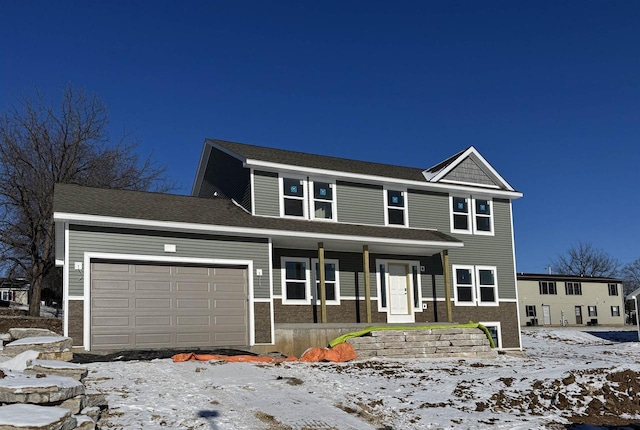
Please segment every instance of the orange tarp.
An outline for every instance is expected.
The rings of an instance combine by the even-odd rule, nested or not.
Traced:
[[[351,344],[347,343],[343,343],[337,345],[332,348],[309,348],[304,352],[299,361],[304,362],[318,362],[322,361],[339,362],[346,362],[355,359],[357,356]],[[265,356],[241,355],[230,356],[213,354],[180,353],[173,356],[173,362],[183,362],[192,360],[205,361],[217,360],[229,362],[275,363],[294,361],[299,360],[295,357],[288,357],[284,359],[276,359]]]

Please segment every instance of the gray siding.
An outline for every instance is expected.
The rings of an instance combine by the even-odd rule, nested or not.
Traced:
[[[260,171],[255,170],[254,173],[254,194],[255,214],[258,215],[280,217],[279,194],[279,188],[278,175],[275,173]]]
[[[337,181],[336,185],[337,213],[339,222],[375,225],[384,225],[384,195],[382,186],[374,186],[347,182]]]
[[[55,222],[55,228],[54,232],[55,236],[55,260],[64,260],[64,242],[65,222]]]
[[[269,272],[268,251],[269,245],[266,241],[248,240],[241,240],[237,238],[188,234],[175,234],[164,232],[99,228],[73,226],[70,230],[69,275],[69,295],[74,296],[80,296],[84,294],[83,278],[88,272],[89,268],[84,268],[82,273],[73,269],[73,262],[84,262],[84,252],[114,253],[118,254],[220,259],[253,260],[254,264],[254,298],[270,298],[269,283]],[[177,249],[176,253],[164,253],[164,244],[175,244]],[[261,279],[255,276],[255,269],[263,269],[263,274]]]
[[[222,195],[233,199],[249,211],[251,211],[251,202],[250,173],[248,169],[244,168],[241,161],[219,150],[212,147],[203,179],[202,185],[198,193],[198,197],[212,198],[215,192],[221,193]]]
[[[511,205],[509,200],[501,199],[493,199],[494,222],[495,236],[451,233],[450,222],[449,196],[445,194],[433,193],[414,190],[409,190],[408,204],[410,226],[416,228],[433,228],[451,235],[463,241],[465,247],[449,251],[451,265],[481,265],[496,266],[498,274],[499,299],[515,299],[515,271],[513,253],[511,223]],[[444,280],[442,276],[436,276],[436,289],[437,297],[444,298]]]
[[[411,228],[431,229],[437,229],[444,232],[449,232],[449,208],[448,206],[449,198],[448,194],[438,193],[419,190],[413,190],[409,189],[407,198],[409,217],[409,223]]]
[[[442,179],[457,181],[487,185],[497,185],[471,157],[468,157],[462,162]]]

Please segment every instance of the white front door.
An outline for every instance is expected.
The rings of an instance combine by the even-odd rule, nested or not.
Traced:
[[[550,311],[550,306],[548,305],[542,305],[543,315],[543,324],[545,325],[549,325],[551,324]]]
[[[389,305],[388,322],[414,322],[414,317],[411,305],[411,293],[408,266],[404,264],[397,264],[389,263],[388,265]]]

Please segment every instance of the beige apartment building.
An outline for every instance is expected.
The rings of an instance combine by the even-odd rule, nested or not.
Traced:
[[[623,288],[621,280],[613,278],[599,277],[587,277],[564,275],[517,273],[517,284],[519,299],[520,326],[551,325],[624,325],[625,321]]]

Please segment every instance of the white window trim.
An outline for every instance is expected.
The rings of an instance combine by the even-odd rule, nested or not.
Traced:
[[[335,273],[336,279],[334,283],[335,287],[335,294],[336,300],[326,300],[326,305],[340,305],[340,291],[339,260],[335,259],[325,259],[325,264],[335,264]],[[315,286],[315,282],[317,278],[319,283],[319,273],[316,273],[316,264],[319,264],[319,258],[312,258],[311,261],[312,276],[311,281],[312,279],[314,285],[311,287],[312,294],[316,291]],[[320,306],[321,302],[320,297],[317,297],[315,303]]]
[[[281,287],[282,305],[311,305],[311,297],[310,278],[311,274],[309,260],[308,258],[292,257],[281,257]],[[286,262],[301,262],[306,263],[305,276],[305,300],[295,299],[288,299],[286,292]]]
[[[450,227],[451,233],[466,234],[472,234],[488,236],[495,236],[494,211],[493,199],[489,197],[485,197],[469,195],[455,194],[450,194],[449,199]],[[467,204],[468,211],[467,212],[467,222],[468,228],[463,230],[463,229],[454,229],[454,218],[453,201],[454,197],[460,198],[464,198]],[[485,217],[487,216],[480,214],[479,216],[476,212],[476,199],[483,200],[487,200],[489,205],[490,211],[489,220],[490,218],[490,231],[480,231],[477,227],[477,216]]]
[[[472,202],[472,209],[470,212],[472,213],[473,229],[474,234],[480,235],[491,236],[495,236],[494,221],[494,207],[492,198],[478,198],[472,196],[471,200]],[[488,216],[490,224],[490,231],[484,231],[478,230],[477,225],[477,217],[488,217],[485,215],[476,213],[476,199],[487,200],[489,207],[490,214]]]
[[[5,290],[0,292],[1,298],[4,301],[10,301],[10,291]]]
[[[279,175],[279,198],[280,216],[284,218],[297,219],[308,219],[309,216],[308,211],[308,186],[306,178],[301,176],[293,175]],[[302,198],[293,197],[284,195],[284,178],[299,180],[303,188],[303,194]],[[296,200],[302,200],[303,204],[303,215],[299,216],[285,215],[285,203],[284,205],[285,198],[288,198]]]
[[[477,291],[476,296],[478,306],[498,306],[499,302],[498,287],[498,279],[497,268],[494,266],[475,266],[476,274],[475,280],[477,285],[476,287]],[[480,283],[480,270],[492,270],[494,274],[494,286],[493,284],[494,292],[494,302],[485,302],[481,301],[481,297],[480,290],[482,286]]]
[[[337,188],[334,180],[330,180],[321,178],[313,178],[308,181],[309,210],[310,219],[320,221],[333,222],[337,221]],[[315,199],[315,195],[314,186],[315,182],[321,182],[328,183],[330,188],[332,189],[332,200]],[[332,206],[332,218],[315,218],[315,204],[316,200],[320,202],[330,202]]]
[[[478,323],[488,328],[489,327],[496,327],[497,329],[497,336],[498,344],[494,346],[497,349],[502,349],[502,339],[501,326],[501,322],[495,321],[488,321],[482,322],[482,321]]]
[[[408,198],[408,193],[406,189],[401,187],[393,188],[383,187],[384,217],[385,226],[396,227],[408,227],[409,225]],[[404,205],[403,209],[404,213],[404,224],[389,224],[389,219],[388,212],[389,208],[388,201],[388,191],[398,191],[402,193]],[[391,207],[398,210],[399,210],[399,207]]]
[[[498,279],[497,268],[494,266],[484,266],[480,265],[476,266],[472,265],[452,265],[452,277],[454,293],[454,302],[456,306],[479,306],[477,307],[499,306]],[[482,270],[492,270],[494,273],[494,281],[495,301],[491,302],[482,302],[480,299],[480,287],[481,289],[479,271]],[[459,301],[458,296],[457,269],[470,270],[471,274],[471,283],[472,301]],[[467,284],[461,285],[467,287]]]
[[[456,306],[476,306],[476,283],[475,279],[476,275],[475,271],[474,266],[470,265],[452,265],[452,276],[454,295],[454,302]],[[458,295],[457,288],[458,290],[457,275],[456,271],[459,269],[465,269],[470,271],[471,275],[471,288],[472,300],[467,302],[458,301]],[[469,286],[466,284],[462,284],[466,287]]]

